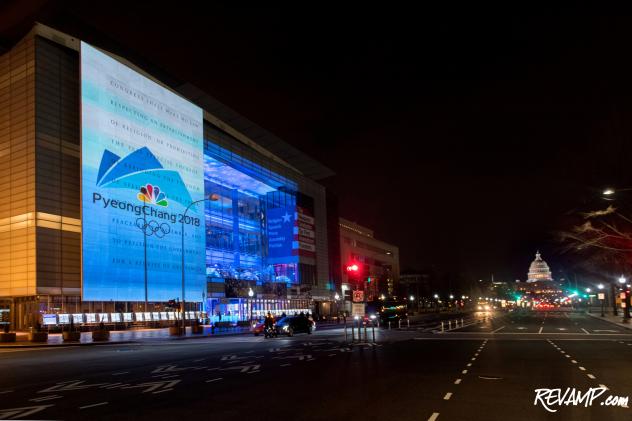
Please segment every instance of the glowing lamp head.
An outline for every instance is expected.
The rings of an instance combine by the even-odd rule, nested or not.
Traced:
[[[624,276],[622,276],[618,279],[619,283],[624,284],[625,284],[627,280],[626,279]]]
[[[601,290],[605,287],[604,286],[601,282],[599,285],[598,283],[598,289]]]
[[[347,266],[347,272],[355,273],[358,272],[359,268],[357,264],[351,264]]]
[[[610,196],[614,195],[615,191],[615,190],[611,188],[607,188],[601,193],[605,196]]]

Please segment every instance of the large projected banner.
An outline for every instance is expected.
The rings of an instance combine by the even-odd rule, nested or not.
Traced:
[[[185,217],[184,212],[189,204],[204,197],[203,165],[203,115],[201,109],[89,45],[81,43],[82,144],[82,222],[83,300],[144,301],[146,293],[150,302],[181,298],[181,225],[184,220],[185,245],[186,301],[201,301],[206,288],[205,275],[205,231],[203,202],[191,207]]]

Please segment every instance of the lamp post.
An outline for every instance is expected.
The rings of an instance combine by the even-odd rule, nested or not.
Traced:
[[[605,317],[604,308],[604,301],[606,301],[602,298],[600,298],[601,304],[601,317]],[[601,291],[603,291],[604,287],[605,286],[601,283],[599,284],[598,285],[598,289]],[[600,294],[600,295],[605,293],[602,292],[598,293]],[[605,297],[605,294],[604,296],[601,297]]]
[[[194,205],[208,200],[212,201],[216,201],[219,199],[219,195],[215,194],[212,194],[207,197],[190,203],[185,210],[182,217],[181,234],[182,238],[181,247],[182,256],[181,257],[181,271],[182,305],[181,311],[182,319],[182,334],[186,334],[186,328],[185,285],[185,264],[184,235],[185,221],[188,210]],[[203,223],[205,224],[203,217]]]
[[[254,295],[254,292],[252,288],[249,288],[248,293],[249,298],[250,314],[250,324],[252,324],[253,319],[252,314],[253,316],[253,310],[252,299]]]
[[[624,292],[625,299],[624,297],[623,302],[623,318],[622,322],[624,323],[628,323],[630,322],[630,318],[629,299],[628,301],[629,296],[627,292],[626,287],[627,279],[622,275],[618,280],[621,285]]]
[[[433,297],[435,300],[435,305],[438,313],[440,311],[439,308],[439,295],[435,293],[433,296]]]
[[[588,296],[587,306],[588,308],[588,313],[591,313],[592,300],[592,296],[590,295],[591,291],[591,288],[586,288],[585,290]]]

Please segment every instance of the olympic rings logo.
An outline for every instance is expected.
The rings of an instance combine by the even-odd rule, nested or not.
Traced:
[[[165,223],[159,223],[155,220],[151,220],[147,222],[145,222],[144,218],[138,218],[136,221],[136,227],[140,229],[146,236],[151,236],[153,235],[158,238],[162,238],[166,235],[170,233],[170,228],[169,224]]]

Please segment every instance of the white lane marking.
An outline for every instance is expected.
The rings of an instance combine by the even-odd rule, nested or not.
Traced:
[[[468,363],[467,366],[467,367],[471,367],[472,365],[472,363]]]
[[[458,384],[457,385],[461,383],[462,379],[459,378],[455,380],[454,384]]]
[[[572,357],[568,354],[565,354],[566,359],[567,358],[571,358]]]
[[[289,363],[285,363],[287,364],[282,364],[279,366],[284,367],[291,366],[291,364]]]
[[[443,399],[445,400],[449,400],[451,398],[452,394],[453,393],[450,392],[446,393],[446,394]]]
[[[583,371],[587,370],[584,368],[585,367],[579,366],[579,369]]]
[[[577,364],[577,361],[575,360],[571,360],[571,361],[573,364]]]
[[[218,378],[216,378],[204,381],[207,383],[209,383],[222,380],[224,378],[220,377]]]
[[[462,374],[467,374],[468,370],[464,370],[463,369]]]
[[[50,396],[45,396],[37,398],[29,399],[29,401],[38,402],[62,398],[64,396],[58,395],[48,395]]]
[[[470,361],[474,361],[477,359],[474,357],[470,359],[472,360]]]
[[[540,327],[539,332],[538,330],[538,334],[541,334],[543,329],[543,327]]]
[[[329,357],[335,356],[337,354],[328,354]]]
[[[586,333],[586,334],[590,334],[586,329],[582,328],[580,329]]]
[[[587,374],[588,377],[592,379],[596,379],[596,377],[595,376],[591,374]]]
[[[0,394],[11,393],[14,391],[12,390],[8,390],[4,391],[0,391]]]
[[[80,410],[94,407],[106,405],[109,403],[107,402],[102,402],[94,404],[79,407]]]
[[[112,375],[120,375],[129,373],[129,371],[124,371],[120,372],[112,373]]]
[[[435,421],[438,417],[440,414],[436,412],[434,413],[429,417],[428,421]]]
[[[505,328],[507,326],[501,326],[501,327],[491,332],[491,333],[495,333]]]
[[[599,384],[600,387],[606,390],[609,390],[609,388],[603,384]]]

